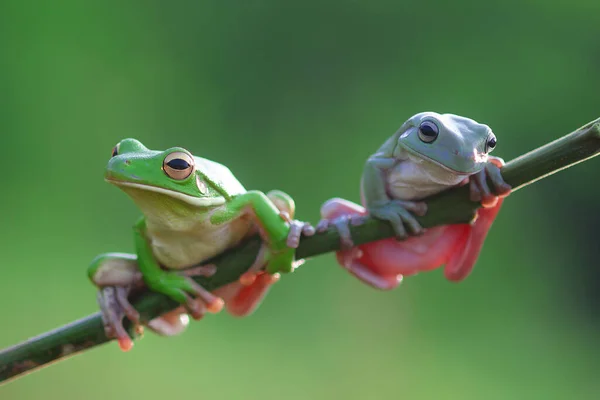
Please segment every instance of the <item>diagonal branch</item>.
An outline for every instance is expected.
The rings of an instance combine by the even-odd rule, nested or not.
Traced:
[[[13,379],[67,357],[110,341],[105,335],[100,313],[96,313],[6,349],[0,351],[0,383]],[[554,173],[600,154],[600,118],[589,123],[570,134],[508,162],[502,169],[503,178],[516,190]],[[470,222],[480,204],[469,201],[468,186],[449,190],[427,199],[428,211],[426,216],[417,218],[424,227]],[[237,248],[230,250],[211,260],[219,267],[217,273],[209,278],[200,277],[195,280],[207,289],[212,290],[237,280],[254,261],[260,246],[260,239],[253,238]],[[314,236],[302,238],[297,254],[298,259],[312,257],[339,249],[339,236],[336,230],[330,229]],[[148,321],[178,306],[175,302],[160,294],[147,291],[138,296],[132,303],[140,313],[143,321]],[[388,223],[366,217],[361,225],[349,227],[355,244],[361,244],[394,236],[393,231]]]

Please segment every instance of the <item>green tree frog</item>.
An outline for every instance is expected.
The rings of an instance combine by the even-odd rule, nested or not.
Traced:
[[[185,149],[176,147],[163,151],[150,150],[136,139],[125,139],[115,146],[105,171],[105,180],[123,190],[135,203],[144,215],[134,227],[135,254],[109,253],[98,256],[88,269],[88,274],[93,283],[99,287],[98,297],[107,336],[118,340],[121,349],[128,350],[134,345],[121,323],[125,315],[141,330],[140,316],[127,300],[131,290],[145,285],[151,290],[162,293],[183,305],[179,308],[147,323],[148,327],[156,333],[169,336],[180,333],[189,323],[189,315],[198,320],[207,312],[215,313],[220,311],[224,305],[231,314],[241,316],[251,313],[258,305],[270,287],[279,277],[279,272],[291,272],[300,262],[293,258],[301,234],[314,234],[314,227],[293,219],[295,205],[291,197],[279,190],[265,194],[259,191],[247,191],[226,166],[194,155]],[[212,293],[206,290],[190,278],[195,275],[211,276],[216,270],[215,265],[202,265],[204,261],[237,245],[244,239],[257,233],[263,238],[262,248],[253,266],[236,282]]]
[[[477,259],[487,234],[499,210],[503,200],[512,189],[503,179],[500,172],[503,160],[488,154],[496,147],[496,137],[488,126],[458,115],[423,112],[413,116],[370,157],[364,167],[361,184],[361,197],[364,207],[337,197],[324,203],[321,209],[322,220],[317,226],[318,232],[333,224],[340,232],[342,248],[336,255],[339,263],[359,279],[376,288],[388,290],[396,287],[404,277],[445,265],[445,276],[452,281],[460,281],[470,273]],[[476,220],[472,223],[437,227],[424,231],[413,215],[425,215],[427,207],[422,199],[451,187],[469,184],[471,200],[481,202],[483,208],[479,209]],[[405,238],[410,233],[418,235],[401,242],[392,238],[354,247],[347,224],[358,222],[357,216],[367,215],[391,222],[397,237]],[[488,177],[493,185],[493,190],[487,184]]]

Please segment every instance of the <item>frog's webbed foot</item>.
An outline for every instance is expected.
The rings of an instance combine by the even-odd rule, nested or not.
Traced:
[[[271,255],[269,246],[263,242],[262,242],[258,253],[253,263],[249,269],[244,273],[240,277],[238,281],[242,286],[250,286],[254,284],[259,276],[263,274],[265,267],[268,263]],[[272,284],[278,281],[280,277],[280,273],[268,274],[274,278]],[[292,263],[292,268],[302,263],[302,260],[298,261]]]
[[[504,164],[504,162],[501,158],[495,157],[490,157],[489,161],[484,169],[470,177],[470,197],[472,201],[481,202],[482,206],[487,208],[496,206],[499,197],[505,197],[509,195],[512,189],[510,185],[505,182],[501,174],[500,169]],[[487,181],[488,177],[491,181],[494,188],[490,188]]]
[[[128,298],[137,285],[130,286],[109,286],[100,288],[97,295],[98,303],[100,307],[105,333],[108,338],[117,340],[120,348],[124,351],[129,351],[133,346],[133,342],[123,325],[123,320],[126,316],[133,324],[136,335],[141,336],[144,332],[144,327],[140,320],[140,316],[136,309],[132,306]],[[186,328],[189,323],[189,319],[182,306],[172,311],[164,314],[146,323],[147,328],[160,335],[169,336],[179,334]]]
[[[401,282],[404,276],[400,274],[394,275],[383,275],[374,271],[359,260],[363,257],[363,253],[359,248],[355,248],[348,251],[342,252],[337,254],[337,258],[340,265],[358,279],[374,288],[382,290],[390,290],[396,288]]]
[[[409,201],[394,199],[392,200],[372,205],[368,208],[369,213],[374,217],[378,219],[389,221],[391,224],[397,237],[403,239],[407,238],[409,234],[408,230],[415,235],[421,234],[425,231],[413,215],[422,216],[426,214],[427,210],[427,205],[423,202]]]
[[[340,244],[341,250],[349,250],[354,248],[354,242],[351,235],[350,228],[351,225],[359,225],[364,222],[364,217],[359,215],[341,215],[330,219],[324,218],[319,221],[316,228],[316,232],[323,232],[332,227],[337,231],[340,237]]]
[[[126,317],[134,324],[136,332],[140,335],[143,333],[143,328],[140,323],[140,316],[136,309],[132,306],[128,299],[131,290],[131,286],[107,286],[99,289],[97,296],[97,300],[100,307],[104,327],[107,338],[113,338],[117,340],[121,349],[128,352],[133,346],[133,342],[123,325],[123,318]]]
[[[360,247],[355,247],[350,231],[350,226],[362,224],[366,217],[367,211],[361,206],[346,200],[338,198],[334,198],[327,201],[321,208],[321,214],[322,218],[317,227],[317,232],[322,232],[332,227],[339,233],[341,250],[336,252],[336,257],[340,265],[346,270],[363,282],[375,288],[383,290],[389,290],[395,288],[402,281],[402,275],[383,275],[376,272],[363,263],[363,252]]]
[[[351,236],[350,227],[362,224],[366,217],[364,208],[356,204],[341,198],[333,198],[324,203],[321,208],[321,214],[322,218],[317,225],[316,231],[321,233],[332,227],[337,231],[340,237],[340,247],[342,252],[350,254],[349,250],[356,251],[354,242]]]
[[[207,311],[212,312],[218,312],[223,306],[223,301],[206,290],[192,280],[193,276],[212,276],[216,271],[216,265],[209,264],[180,271],[173,272],[192,282],[191,286],[195,288],[198,299],[189,297],[185,305],[151,320],[146,324],[148,328],[159,335],[170,336],[181,333],[190,322],[186,312],[195,320],[201,319]],[[129,297],[133,290],[141,288],[143,284],[141,277],[129,285],[119,286],[108,286],[100,288],[97,296],[102,315],[106,336],[117,340],[121,349],[126,352],[132,348],[133,342],[123,326],[123,318],[127,317],[134,325],[137,334],[142,335],[144,331],[139,314],[129,301]]]
[[[225,299],[225,306],[228,312],[233,316],[242,317],[252,314],[258,307],[268,292],[271,286],[280,279],[280,274],[270,274],[262,271],[246,275],[246,278],[230,284],[216,290],[221,297]]]
[[[244,273],[240,277],[237,281],[224,286],[216,290],[215,293],[224,299],[227,312],[234,316],[241,317],[246,316],[254,312],[258,307],[268,292],[271,286],[280,279],[280,274],[276,273],[272,274],[265,271],[265,267],[269,261],[270,253],[269,247],[266,244],[262,243],[258,254],[252,266]]]
[[[212,313],[216,313],[220,312],[224,305],[224,301],[220,297],[216,296],[193,280],[192,278],[196,276],[202,276],[209,277],[215,274],[217,267],[213,264],[207,264],[179,271],[173,272],[172,273],[183,279],[186,284],[184,289],[179,293],[185,301],[182,303],[187,311],[193,319],[200,320],[204,316],[206,312]],[[187,291],[191,296],[186,293]]]

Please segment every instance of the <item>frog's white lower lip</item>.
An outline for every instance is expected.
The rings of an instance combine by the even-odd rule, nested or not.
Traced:
[[[154,192],[164,194],[170,197],[180,200],[197,207],[219,206],[225,204],[225,198],[220,196],[218,197],[196,197],[166,189],[154,186],[138,183],[129,182],[112,179],[106,179],[107,182],[114,184],[118,186],[130,187]]]

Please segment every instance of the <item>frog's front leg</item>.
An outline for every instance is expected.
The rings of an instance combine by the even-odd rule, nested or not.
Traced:
[[[286,217],[264,193],[259,191],[249,191],[231,198],[223,210],[214,213],[211,217],[211,223],[218,225],[225,223],[246,214],[251,215],[263,242],[263,247],[250,271],[260,270],[266,264],[266,270],[271,274],[292,272],[294,267],[294,257],[295,249],[287,244],[290,233],[290,225]]]
[[[215,293],[224,299],[226,308],[229,313],[235,316],[246,316],[252,313],[260,304],[273,284],[279,280],[279,273],[270,274],[263,271],[265,264],[265,252],[268,246],[263,246],[257,259],[253,266],[241,277],[239,281],[228,285],[215,291]],[[314,234],[314,228],[309,224],[294,220],[295,208],[293,199],[285,193],[280,191],[271,191],[267,193],[267,197],[277,209],[282,218],[290,224],[290,230],[287,239],[288,246],[294,248],[298,246],[299,238],[302,234],[309,235]]]
[[[378,219],[389,221],[397,237],[403,239],[409,236],[409,233],[416,235],[423,233],[423,229],[413,214],[420,216],[426,215],[427,207],[424,202],[405,200],[390,198],[388,194],[386,179],[386,173],[396,165],[398,161],[392,154],[391,146],[396,146],[386,142],[380,151],[370,157],[367,161],[363,171],[363,176],[361,182],[361,191],[363,195],[363,201],[370,215]]]
[[[181,273],[172,271],[166,271],[161,268],[155,259],[151,248],[145,235],[145,220],[143,217],[136,225],[134,231],[134,239],[135,243],[139,269],[147,286],[152,290],[166,295],[184,306],[193,318],[201,318],[205,311],[216,313],[222,309],[224,303],[222,299],[214,295],[193,280],[191,277]]]

